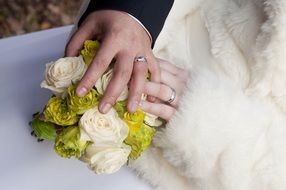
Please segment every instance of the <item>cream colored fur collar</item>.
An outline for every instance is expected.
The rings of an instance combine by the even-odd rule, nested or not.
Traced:
[[[176,0],[165,26],[156,44],[155,49],[156,54],[190,71],[190,79],[179,109],[175,116],[163,130],[158,133],[151,148],[138,160],[129,165],[135,170],[156,189],[173,190],[196,189],[205,190],[286,190],[286,119],[285,115],[286,103],[286,0]]]

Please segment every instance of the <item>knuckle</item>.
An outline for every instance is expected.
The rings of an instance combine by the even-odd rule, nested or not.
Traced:
[[[95,60],[95,64],[97,64],[97,67],[101,70],[105,70],[105,68],[109,65],[108,60],[107,58],[103,57],[96,57]]]
[[[112,105],[115,105],[117,99],[118,98],[112,95],[106,95],[103,99],[103,101],[107,102]]]
[[[87,88],[89,88],[94,85],[95,81],[93,77],[88,75],[84,78],[83,82],[83,86]]]

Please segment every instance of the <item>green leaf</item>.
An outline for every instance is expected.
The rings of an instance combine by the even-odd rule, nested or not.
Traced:
[[[52,123],[43,121],[41,120],[36,116],[37,117],[34,117],[31,123],[31,126],[37,138],[47,140],[55,140],[56,136],[57,136],[56,131]]]

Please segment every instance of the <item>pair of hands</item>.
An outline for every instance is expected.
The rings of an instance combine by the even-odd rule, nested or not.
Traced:
[[[143,110],[166,119],[169,119],[176,107],[180,92],[179,88],[182,80],[177,76],[185,76],[183,71],[169,63],[155,58],[151,49],[151,42],[147,33],[140,24],[139,24],[131,17],[123,12],[110,10],[103,10],[91,13],[84,21],[80,27],[71,38],[66,48],[66,56],[77,56],[85,40],[92,39],[97,39],[101,41],[101,46],[96,56],[85,74],[79,84],[76,91],[78,96],[84,96],[94,85],[98,78],[102,75],[109,65],[114,57],[115,61],[113,76],[99,105],[99,110],[103,113],[108,112],[114,104],[128,82],[130,87],[127,107],[129,112],[135,112],[139,105]],[[166,85],[171,86],[176,90],[177,94],[176,100],[170,106],[159,101],[154,102],[156,97],[164,102],[171,97],[164,97],[167,96],[168,87]],[[134,64],[134,57],[143,56],[147,58],[148,64],[138,62]],[[142,93],[149,95],[148,101],[141,101],[141,97]],[[151,74],[151,82],[144,83],[149,70]],[[170,95],[171,88],[168,90]]]

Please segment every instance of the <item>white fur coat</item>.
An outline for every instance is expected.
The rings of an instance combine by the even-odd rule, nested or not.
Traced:
[[[157,133],[152,146],[137,160],[130,163],[130,167],[137,172],[156,189],[171,190],[286,190],[286,29],[286,0],[175,0],[175,3],[155,46],[155,54],[189,70],[190,74],[187,88],[177,113],[164,129]]]
[[[157,189],[172,190],[286,190],[286,40],[286,0],[175,0],[175,3],[155,47],[155,54],[191,71],[186,91],[177,113],[162,131],[157,133],[152,148],[148,149],[140,159],[131,163],[130,166]]]

